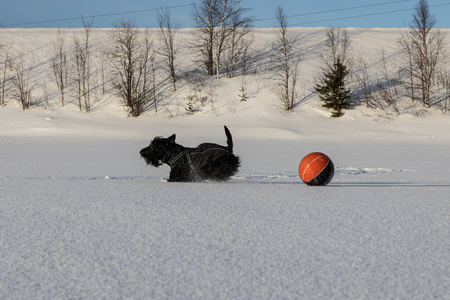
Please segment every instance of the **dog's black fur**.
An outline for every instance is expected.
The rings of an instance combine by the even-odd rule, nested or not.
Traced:
[[[223,146],[211,143],[204,143],[195,148],[188,148],[175,143],[176,134],[174,134],[168,138],[156,137],[152,140],[149,146],[141,150],[140,154],[147,164],[158,167],[164,163],[170,166],[171,169],[168,181],[173,182],[187,182],[207,180],[221,181],[225,181],[238,172],[240,165],[240,158],[233,154],[233,143],[231,134],[226,126],[224,126],[227,139],[227,146]]]

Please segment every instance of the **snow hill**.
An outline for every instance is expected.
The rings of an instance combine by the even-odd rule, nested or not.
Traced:
[[[264,56],[246,78],[248,99],[244,103],[239,100],[241,77],[208,81],[201,93],[213,98],[192,115],[186,114],[186,98],[194,92],[191,84],[182,81],[177,92],[162,89],[158,113],[150,109],[138,118],[129,118],[114,92],[98,93],[90,113],[80,113],[72,97],[64,107],[60,106],[56,90],[51,81],[50,56],[57,29],[1,29],[0,40],[9,42],[14,58],[21,52],[32,66],[31,81],[34,85],[34,106],[23,112],[17,101],[10,98],[0,110],[0,299],[99,299],[361,299],[449,299],[450,281],[450,201],[450,118],[439,109],[424,110],[402,98],[400,115],[355,105],[340,119],[330,119],[313,89],[325,38],[325,28],[298,28],[302,53],[300,88],[301,100],[293,112],[285,113],[274,95],[269,57]],[[195,146],[202,142],[226,143],[222,125],[227,125],[233,136],[235,153],[243,160],[240,172],[227,183],[166,183],[169,167],[147,168],[138,151],[147,145],[153,137],[177,133],[177,142],[186,146]],[[349,29],[354,59],[360,56],[367,61],[373,82],[379,75],[380,49],[385,49],[390,74],[398,71],[399,55],[396,42],[402,29]],[[307,187],[298,176],[299,161],[313,150],[330,155],[336,168],[333,180],[327,187]],[[179,68],[184,74],[193,70],[196,53],[186,46],[192,38],[192,29],[183,29],[178,33],[183,44]],[[99,68],[101,50],[110,45],[108,29],[94,29],[93,34],[95,68]],[[271,48],[272,29],[255,29],[255,47],[263,54]],[[82,29],[62,29],[70,46],[73,34],[82,34]]]

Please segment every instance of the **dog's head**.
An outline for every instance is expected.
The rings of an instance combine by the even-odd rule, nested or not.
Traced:
[[[139,152],[141,156],[145,161],[148,164],[158,167],[164,163],[167,154],[169,150],[173,147],[175,143],[175,139],[176,135],[174,134],[168,138],[156,137],[153,139],[148,147],[144,148]]]

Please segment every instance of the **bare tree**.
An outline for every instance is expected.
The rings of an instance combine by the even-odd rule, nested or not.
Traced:
[[[328,69],[332,69],[338,60],[344,65],[348,67],[351,63],[349,54],[350,48],[350,40],[346,29],[341,29],[339,28],[329,27],[326,34],[327,38],[325,45],[325,55],[322,55],[322,60]]]
[[[221,56],[225,49],[227,44],[231,47],[230,51],[234,52],[237,46],[241,46],[242,38],[246,36],[249,33],[253,18],[243,15],[250,9],[241,7],[241,1],[237,0],[222,0],[222,8],[220,18],[220,30],[217,43],[216,60],[216,78],[219,80],[221,63]],[[231,39],[230,43],[227,39]],[[246,40],[247,44],[248,40]]]
[[[151,74],[150,79],[150,94],[153,104],[155,112],[156,114],[158,111],[157,102],[158,96],[157,89],[157,83],[156,76],[158,68],[154,58],[153,54],[150,59],[150,66],[149,64]]]
[[[443,78],[444,82],[445,92],[444,102],[443,109],[444,114],[448,112],[449,111],[450,101],[450,73],[446,72]]]
[[[238,60],[242,67],[242,73],[243,75],[247,75],[248,68],[250,67],[249,64],[254,58],[255,57],[254,53],[251,49],[251,48],[253,41],[253,37],[248,38],[250,39],[244,39],[242,45],[242,50],[243,51],[237,52],[241,54],[238,56]],[[232,73],[229,74],[232,76]]]
[[[106,90],[106,72],[107,66],[106,62],[107,54],[104,52],[106,51],[102,51],[100,55],[96,58],[100,60],[100,72],[101,78],[102,94],[105,94]]]
[[[439,30],[434,28],[436,21],[435,15],[431,14],[427,0],[419,0],[419,1],[412,16],[412,20],[410,26],[407,36],[400,43],[403,50],[411,60],[413,67],[410,71],[413,78],[413,83],[414,89],[419,91],[423,105],[428,109],[431,105],[434,82],[434,76],[443,52],[445,35]]]
[[[252,18],[243,16],[249,9],[241,7],[241,1],[237,0],[203,0],[198,4],[194,4],[193,18],[196,25],[196,39],[197,43],[196,47],[200,50],[203,58],[202,63],[207,67],[207,74],[212,75],[215,73],[218,79],[221,66],[221,57],[227,45],[227,41],[233,31],[233,28],[242,27],[251,27]]]
[[[407,64],[407,66],[402,68],[399,73],[404,73],[409,79],[403,83],[410,98],[414,101],[416,100],[415,87],[415,71],[414,73],[415,67],[413,57],[411,38],[410,34],[402,34],[401,38],[397,41],[402,50],[402,54],[403,58]]]
[[[25,65],[25,55],[21,52],[18,57],[18,62],[14,64],[13,68],[14,72],[13,83],[15,87],[12,94],[19,102],[23,110],[27,110],[31,106],[32,100],[32,91],[34,87],[33,85],[30,85],[30,81],[31,73],[32,68]]]
[[[220,24],[220,30],[217,44],[216,59],[216,79],[219,79],[220,63],[220,55],[221,55],[226,36],[226,28],[225,28],[227,20],[228,20],[229,16],[227,13],[227,6],[228,0],[223,0],[223,2],[222,6],[223,6],[221,15],[220,16],[221,21]]]
[[[57,37],[55,43],[54,41],[53,55],[51,59],[51,64],[53,72],[54,82],[60,94],[61,98],[61,106],[64,106],[65,102],[64,103],[65,90],[67,86],[68,80],[67,56],[64,45],[65,38],[60,29],[58,29]]]
[[[201,0],[200,3],[194,3],[193,17],[196,28],[196,47],[200,50],[202,57],[202,62],[206,67],[208,75],[213,75],[214,69],[214,47],[217,36],[216,28],[220,25],[220,13],[218,13],[220,9],[222,0]]]
[[[155,61],[155,52],[153,48],[153,44],[147,31],[142,40],[141,60],[138,68],[142,70],[139,73],[142,78],[142,84],[136,86],[136,93],[142,104],[142,110],[148,101],[147,98],[150,98],[153,102],[155,108],[155,112],[157,112],[157,86],[156,77],[157,65]]]
[[[366,101],[366,105],[369,109],[369,107],[374,107],[373,103],[372,86],[369,77],[368,68],[367,63],[361,54],[359,57],[358,64],[357,69],[358,67],[358,72],[355,72],[355,75],[360,84],[363,86],[364,94]]]
[[[74,51],[73,49],[74,57],[74,68],[75,72],[72,72],[76,85],[76,97],[78,101],[78,104],[80,112],[82,111],[83,83],[82,85],[83,79],[83,69],[84,61],[85,61],[83,48],[80,41],[79,37],[75,36],[74,37]]]
[[[442,67],[437,73],[437,82],[439,89],[443,90],[441,99],[439,105],[439,109],[445,114],[449,111],[450,97],[450,74],[447,68],[447,63],[444,63]]]
[[[170,10],[166,8],[166,9],[157,12],[158,20],[158,24],[160,29],[159,33],[159,37],[162,46],[158,52],[164,59],[165,64],[173,85],[173,91],[176,91],[176,83],[177,79],[176,72],[176,65],[175,61],[178,50],[175,41],[176,34],[180,27],[180,23],[174,21],[171,17]]]
[[[2,70],[0,83],[1,87],[0,98],[0,105],[4,105],[6,100],[5,96],[7,79],[8,77],[8,73],[12,66],[12,62],[9,51],[10,51],[10,45],[2,45],[0,48],[1,61],[0,63],[2,66]]]
[[[381,51],[381,69],[382,77],[378,81],[377,86],[377,90],[374,96],[374,100],[378,107],[382,109],[387,113],[388,113],[387,107],[391,108],[399,116],[400,112],[397,106],[397,100],[399,96],[397,87],[399,80],[391,77],[388,71],[387,66],[386,52],[384,48]]]
[[[228,40],[227,55],[227,64],[228,74],[231,79],[234,74],[235,67],[241,65],[243,74],[247,73],[246,72],[247,64],[250,58],[250,48],[253,42],[253,38],[251,35],[251,33],[253,18],[249,17],[244,17],[243,13],[246,9],[242,9],[237,11],[231,15],[231,24],[229,29],[230,31]]]
[[[112,74],[112,83],[122,100],[124,104],[129,110],[129,115],[136,117],[140,115],[144,110],[149,90],[151,71],[148,66],[154,58],[153,46],[147,31],[142,38],[140,31],[136,27],[134,21],[119,21],[115,26],[111,36],[113,43],[113,47],[108,53],[108,57],[111,63],[113,69]]]
[[[78,36],[74,36],[74,42],[75,70],[76,70],[75,74],[76,76],[75,81],[77,84],[77,95],[79,107],[80,111],[82,111],[82,99],[84,103],[84,108],[85,112],[90,112],[91,108],[91,78],[92,74],[91,65],[91,44],[90,39],[91,31],[93,23],[93,19],[90,21],[88,21],[83,18],[84,32],[84,38],[82,41]]]
[[[39,102],[43,103],[42,106],[46,109],[44,110],[48,110],[49,106],[49,102],[48,104],[49,99],[49,95],[47,85],[47,83],[45,79],[44,78],[41,85],[40,85],[43,91],[43,93],[40,98],[40,100]]]
[[[286,111],[293,110],[297,96],[298,69],[300,60],[299,56],[295,51],[295,46],[298,40],[297,36],[292,33],[288,28],[287,16],[282,7],[279,5],[275,13],[276,20],[275,39],[273,46],[274,55],[276,66],[276,77],[277,83],[276,87],[278,91],[279,98],[283,104]]]

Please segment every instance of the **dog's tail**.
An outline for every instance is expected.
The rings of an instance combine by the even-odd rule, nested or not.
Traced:
[[[225,131],[227,139],[228,151],[231,153],[233,150],[233,145],[232,136],[230,132],[226,126],[224,126]]]

